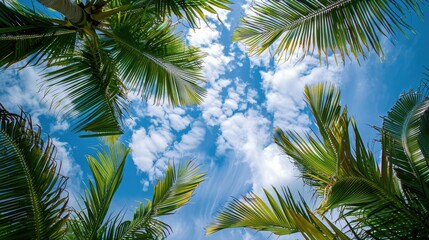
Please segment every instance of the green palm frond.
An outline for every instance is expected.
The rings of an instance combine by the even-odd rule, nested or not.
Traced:
[[[298,133],[276,129],[275,141],[285,153],[289,155],[302,174],[305,182],[314,187],[323,200],[318,209],[322,213],[334,209],[342,209],[341,218],[349,217],[353,219],[351,225],[360,237],[374,236],[383,238],[390,235],[400,237],[409,236],[410,232],[405,229],[413,229],[412,225],[420,227],[423,218],[416,216],[413,209],[404,200],[404,195],[399,186],[399,181],[393,172],[392,149],[391,140],[387,132],[382,131],[382,150],[381,163],[376,160],[372,152],[367,150],[362,140],[354,119],[348,117],[346,108],[342,108],[339,101],[340,95],[339,90],[335,90],[332,85],[319,84],[305,88],[306,102],[313,115],[318,131],[314,130],[310,133]],[[404,116],[407,111],[402,108],[404,112],[399,113],[398,116]]]
[[[343,62],[347,58],[354,57],[357,61],[361,57],[366,58],[372,49],[380,57],[384,56],[381,44],[382,36],[391,37],[397,30],[404,33],[411,28],[406,22],[404,15],[408,11],[414,11],[420,14],[420,7],[423,1],[401,0],[388,1],[384,0],[327,0],[323,1],[313,0],[298,1],[294,0],[283,1],[267,0],[268,1],[255,2],[252,7],[252,12],[242,20],[242,25],[234,32],[233,40],[241,41],[249,47],[249,54],[260,54],[277,42],[275,53],[289,60],[296,52],[303,57],[314,52],[318,54],[319,58],[326,57],[332,53],[338,54]]]
[[[152,97],[157,104],[166,100],[172,105],[185,104],[196,104],[201,102],[206,90],[200,86],[204,81],[201,72],[202,59],[202,54],[198,49],[186,46],[182,38],[174,33],[172,27],[167,23],[159,25],[155,25],[151,22],[141,21],[136,22],[125,17],[111,22],[112,33],[104,32],[107,36],[104,40],[107,48],[111,50],[112,57],[116,63],[123,81],[130,89],[138,92],[145,99]]]
[[[274,140],[280,147],[283,151],[293,159],[295,164],[300,170],[305,181],[316,189],[320,196],[326,195],[329,188],[338,178],[344,175],[355,175],[357,170],[356,163],[349,137],[349,125],[352,120],[347,116],[347,108],[342,109],[339,101],[340,97],[340,92],[335,89],[333,85],[319,84],[310,87],[306,86],[305,89],[306,103],[311,112],[317,126],[317,131],[313,130],[309,133],[302,134],[289,130],[284,132],[276,128]],[[367,152],[364,148],[362,151]]]
[[[54,88],[55,92],[54,96],[59,103],[57,107],[61,107],[66,114],[75,117],[73,130],[79,132],[85,131],[89,133],[85,136],[93,136],[117,134],[122,134],[121,128],[123,116],[123,111],[127,111],[126,98],[126,89],[121,80],[117,75],[115,62],[110,57],[97,39],[91,40],[87,39],[81,47],[80,54],[73,53],[68,56],[64,55],[62,59],[52,65],[58,69],[47,73],[46,85],[50,88]],[[70,99],[72,101],[67,104]]]
[[[42,61],[52,62],[61,54],[73,51],[76,43],[76,31],[55,25],[52,19],[41,15],[25,7],[14,2],[7,4],[0,2],[0,67],[7,67],[21,60],[27,59],[28,63],[33,63],[37,64]]]
[[[185,20],[193,29],[201,26],[200,21],[206,22],[207,18],[206,13],[211,13],[216,14],[218,9],[230,10],[228,5],[232,3],[228,0],[185,0],[181,1],[173,0],[163,0],[155,1],[139,0],[135,1],[125,0],[113,0],[109,2],[109,7],[112,8],[104,13],[96,14],[96,18],[111,16],[118,12],[122,15],[127,14],[132,14],[134,18],[144,18],[148,19],[148,17],[152,18],[152,22],[155,20],[161,22],[168,21],[172,19]]]
[[[108,150],[97,151],[97,157],[89,156],[88,155],[87,160],[94,179],[93,181],[89,181],[89,187],[85,190],[85,194],[83,198],[84,205],[84,209],[80,211],[75,211],[74,219],[70,222],[70,226],[73,232],[74,238],[81,239],[99,239],[103,236],[109,222],[106,218],[112,199],[122,180],[123,174],[123,170],[127,156],[130,150],[120,143],[116,143],[113,145],[109,145]]]
[[[394,165],[396,174],[401,181],[402,187],[408,192],[419,197],[417,198],[426,202],[425,206],[429,204],[429,158],[425,157],[425,153],[424,147],[428,145],[429,133],[425,130],[428,123],[426,115],[429,108],[429,99],[418,91],[411,91],[403,94],[392,108],[384,119],[383,124],[383,129],[392,139],[392,146],[389,152],[391,158],[390,162]]]
[[[174,16],[180,19],[184,19],[190,23],[191,27],[198,27],[202,24],[199,24],[198,20],[206,21],[206,12],[213,13],[217,13],[215,8],[224,9],[229,9],[228,5],[232,3],[228,0],[185,0],[181,1],[173,0],[162,0],[158,1],[153,2],[157,15],[165,18],[167,16]]]
[[[333,224],[326,219],[326,225],[314,215],[305,203],[297,203],[293,197],[289,190],[283,189],[281,195],[277,189],[273,188],[278,201],[264,188],[265,195],[268,203],[264,202],[260,197],[255,194],[251,193],[249,197],[243,197],[242,201],[235,199],[215,218],[219,221],[214,223],[206,229],[206,234],[211,234],[223,229],[228,228],[245,227],[260,231],[269,231],[277,235],[286,235],[299,232],[303,235],[305,239],[350,239],[345,235]]]
[[[170,226],[163,222],[157,219],[157,217],[168,215],[173,213],[188,202],[192,196],[196,188],[204,179],[204,174],[201,174],[199,168],[190,162],[181,166],[176,169],[173,165],[169,164],[164,178],[155,185],[154,193],[152,201],[148,201],[145,205],[141,204],[136,210],[133,220],[116,224],[121,221],[113,221],[108,230],[105,239],[114,239],[118,240],[125,239],[156,239],[166,237],[171,231]]]
[[[64,227],[68,217],[66,206],[68,199],[64,192],[66,177],[60,176],[55,159],[55,148],[50,139],[44,141],[41,135],[40,128],[33,128],[31,119],[24,114],[18,115],[10,113],[0,104],[0,239],[62,239],[65,233]]]

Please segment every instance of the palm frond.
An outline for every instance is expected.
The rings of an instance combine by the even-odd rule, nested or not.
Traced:
[[[366,58],[372,49],[380,58],[383,57],[382,36],[394,36],[396,31],[405,33],[411,29],[404,16],[407,11],[414,11],[420,14],[420,8],[423,1],[399,0],[390,1],[380,0],[328,0],[324,1],[312,0],[300,1],[292,0],[288,1],[266,0],[268,1],[255,2],[252,7],[252,12],[242,20],[242,24],[234,34],[233,39],[237,41],[243,41],[245,45],[249,45],[249,54],[260,54],[277,42],[278,44],[275,49],[275,54],[279,54],[281,58],[290,59],[295,53],[304,56],[316,52],[321,60],[324,56],[327,61],[329,54],[334,53],[334,58],[338,52],[342,62],[347,57],[353,57],[359,61],[360,57]]]
[[[29,63],[39,64],[42,60],[51,63],[61,54],[73,51],[76,43],[76,31],[54,24],[52,19],[46,16],[41,15],[15,2],[7,4],[0,2],[0,67],[7,67],[26,58]]]
[[[307,239],[334,239],[335,237],[339,239],[350,239],[345,235],[333,224],[326,220],[328,224],[326,225],[314,215],[304,203],[297,203],[289,190],[283,189],[281,194],[273,187],[277,200],[264,188],[265,195],[269,203],[264,202],[260,197],[255,194],[251,193],[249,197],[244,196],[242,201],[235,199],[215,218],[218,220],[206,229],[206,234],[211,234],[223,229],[228,228],[245,227],[260,231],[269,231],[277,235],[286,235],[299,232]]]
[[[391,158],[390,162],[394,165],[396,174],[401,181],[401,184],[404,189],[414,195],[418,196],[418,199],[425,201],[425,205],[429,204],[429,159],[425,157],[423,147],[427,145],[429,133],[425,130],[427,123],[425,116],[429,108],[429,100],[421,92],[411,91],[402,95],[395,104],[384,119],[383,124],[383,129],[392,139],[392,147],[389,153]]]
[[[232,3],[228,0],[185,0],[181,1],[173,0],[163,0],[155,1],[139,0],[135,1],[125,0],[113,0],[109,2],[110,12],[114,13],[118,12],[122,15],[127,14],[131,14],[133,18],[146,18],[147,21],[150,17],[152,22],[156,21],[161,22],[169,21],[173,19],[181,21],[182,19],[189,23],[190,27],[195,28],[200,27],[202,22],[206,22],[207,18],[206,13],[216,14],[219,9],[229,10],[230,9],[228,5]],[[101,16],[107,16],[106,13],[101,13],[96,16],[97,19]]]
[[[73,220],[70,223],[73,233],[78,239],[101,239],[106,229],[109,222],[106,218],[112,199],[122,180],[123,174],[123,170],[127,156],[130,150],[120,143],[116,143],[113,145],[109,145],[107,150],[97,151],[96,157],[91,156],[87,156],[87,160],[94,180],[89,182],[89,187],[85,190],[85,194],[83,198],[84,208],[80,211],[75,211],[75,215]]]
[[[195,48],[186,47],[182,38],[173,33],[172,27],[167,23],[159,25],[146,21],[137,23],[125,17],[111,21],[112,33],[104,32],[107,36],[104,40],[107,48],[111,50],[112,56],[117,66],[125,84],[132,90],[137,91],[145,99],[152,97],[156,103],[167,101],[172,105],[185,104],[196,104],[201,102],[202,98],[205,94],[205,89],[199,85],[204,82],[201,72],[202,54]]]
[[[106,239],[129,239],[133,237],[145,237],[142,239],[156,239],[166,237],[171,231],[170,226],[156,218],[158,217],[171,214],[187,203],[193,194],[196,188],[204,179],[204,174],[201,174],[199,168],[190,162],[181,166],[176,169],[173,165],[169,164],[164,178],[158,182],[155,186],[153,198],[144,205],[142,204],[137,208],[132,221],[126,221],[116,226],[114,222],[110,227]]]
[[[50,139],[43,141],[40,128],[33,128],[31,119],[24,113],[17,115],[10,113],[0,104],[0,239],[62,239],[65,233],[64,227],[68,217],[66,210],[68,198],[64,193],[66,178],[59,175],[59,169],[55,160],[55,148]]]
[[[126,98],[126,89],[118,75],[115,63],[100,44],[97,39],[87,39],[81,47],[79,54],[75,53],[63,56],[61,60],[52,65],[59,68],[47,73],[46,83],[48,87],[54,89],[54,95],[59,107],[63,108],[63,112],[67,115],[74,117],[74,131],[79,132],[85,131],[88,134],[82,136],[116,135],[122,133],[121,124],[122,126],[123,112],[127,111]]]
[[[333,85],[317,84],[310,87],[306,85],[305,89],[306,103],[311,112],[317,126],[317,131],[313,130],[309,133],[300,134],[290,130],[284,132],[277,128],[275,132],[274,140],[281,149],[294,160],[295,164],[301,172],[305,181],[316,189],[320,196],[325,196],[330,187],[340,176],[347,175],[354,175],[357,170],[356,163],[349,138],[349,125],[351,121],[347,115],[347,108],[342,109],[339,101],[340,97],[340,92],[335,89]]]

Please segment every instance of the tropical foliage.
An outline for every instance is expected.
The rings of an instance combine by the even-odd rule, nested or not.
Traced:
[[[0,105],[0,235],[0,239],[116,239],[163,239],[172,231],[170,226],[158,217],[171,214],[188,202],[197,186],[204,180],[204,174],[201,174],[199,168],[190,162],[177,168],[169,164],[164,178],[155,185],[153,197],[137,207],[132,220],[124,220],[124,214],[109,211],[110,204],[122,180],[125,161],[130,150],[120,143],[108,144],[107,148],[97,151],[96,156],[88,156],[87,160],[93,177],[82,197],[81,210],[67,208],[68,196],[64,193],[66,178],[59,173],[58,161],[55,160],[55,148],[50,139],[44,141],[40,129],[33,126],[30,118],[25,114],[17,115],[10,113]]]
[[[428,191],[429,155],[427,151],[429,142],[429,102],[427,85],[423,84],[417,91],[410,91],[402,95],[384,119],[383,126],[379,128],[381,148],[380,159],[374,157],[374,153],[366,148],[362,140],[354,119],[348,116],[346,107],[340,105],[340,92],[331,85],[320,84],[305,88],[306,100],[317,128],[306,134],[276,129],[275,141],[286,154],[293,160],[306,184],[312,187],[321,201],[316,210],[324,221],[325,225],[308,209],[307,205],[297,204],[291,194],[287,192],[281,195],[274,189],[277,196],[277,201],[265,190],[268,205],[261,198],[253,194],[242,201],[237,200],[231,203],[219,214],[215,223],[206,230],[210,233],[232,227],[245,227],[272,232],[279,235],[301,232],[307,239],[332,239],[332,236],[342,239],[352,236],[359,239],[422,239],[428,236],[429,223],[427,219],[429,198]],[[338,231],[323,215],[333,210],[339,211],[338,219],[348,224],[347,236]],[[319,238],[316,234],[321,234]]]
[[[44,85],[55,95],[54,106],[60,106],[66,115],[74,117],[74,131],[83,131],[90,135],[103,135],[120,134],[123,114],[127,112],[127,94],[132,91],[145,100],[151,99],[158,104],[166,101],[172,105],[200,103],[206,92],[201,85],[204,81],[201,73],[202,53],[196,48],[187,46],[182,36],[175,32],[175,21],[188,23],[192,27],[197,27],[200,21],[206,21],[205,13],[216,13],[216,9],[228,9],[229,0],[187,0],[183,1],[167,0],[156,1],[148,0],[91,0],[82,2],[65,0],[38,0],[46,7],[57,12],[50,14],[43,14],[47,9],[39,11],[35,8],[29,8],[13,0],[0,2],[0,67],[8,67],[17,62],[24,61],[28,64],[33,64],[48,67]]]
[[[61,239],[64,233],[63,227],[67,220],[69,214],[66,210],[68,198],[64,194],[66,179],[58,174],[56,162],[54,158],[55,150],[51,140],[44,141],[40,129],[34,129],[30,118],[23,113],[19,115],[9,113],[0,103],[0,239]]]
[[[299,1],[295,0],[269,0],[265,1],[256,1],[252,4],[250,13],[242,19],[242,24],[237,29],[233,38],[237,41],[241,41],[248,46],[250,54],[260,54],[271,46],[275,46],[274,54],[278,54],[280,59],[284,57],[289,59],[296,54],[302,58],[309,54],[316,52],[320,59],[324,57],[328,61],[328,56],[333,53],[336,62],[338,55],[342,62],[347,58],[354,58],[359,61],[360,57],[366,58],[372,49],[379,57],[383,57],[382,41],[384,36],[389,37],[394,36],[396,32],[409,33],[411,28],[407,23],[405,16],[407,12],[415,12],[421,16],[421,7],[425,0],[395,0],[391,1],[383,0],[326,0],[322,1],[310,0]]]

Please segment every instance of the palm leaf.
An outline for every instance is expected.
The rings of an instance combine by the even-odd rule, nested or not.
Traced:
[[[361,57],[366,58],[372,49],[380,57],[384,56],[381,44],[382,36],[393,36],[396,30],[404,33],[410,29],[405,20],[404,14],[411,9],[420,14],[421,1],[404,0],[400,1],[372,0],[328,0],[324,1],[310,0],[303,1],[291,0],[287,1],[267,0],[268,1],[255,2],[252,6],[252,13],[242,19],[242,25],[234,32],[233,40],[242,41],[249,46],[249,54],[260,54],[275,43],[279,43],[275,49],[275,53],[288,59],[298,52],[303,57],[310,53],[316,52],[321,60],[323,56],[327,59],[329,54],[333,53],[338,54],[342,61],[347,57],[354,57],[357,61]]]
[[[196,188],[204,179],[204,174],[201,174],[199,168],[192,164],[192,161],[176,169],[173,165],[169,164],[164,178],[155,185],[154,194],[152,200],[147,202],[146,205],[141,204],[136,210],[133,220],[116,224],[121,221],[115,221],[111,224],[107,233],[105,239],[132,239],[136,238],[141,239],[156,239],[166,237],[171,230],[170,226],[163,222],[157,219],[157,217],[171,214],[187,203],[193,194]]]
[[[249,197],[243,197],[242,201],[235,199],[215,218],[219,221],[214,223],[206,229],[207,234],[211,234],[223,229],[228,228],[245,227],[260,231],[269,231],[277,235],[286,235],[298,232],[301,232],[305,239],[334,239],[334,237],[341,239],[349,239],[334,225],[327,220],[328,226],[322,223],[309,209],[305,204],[297,203],[293,197],[289,190],[283,189],[282,196],[274,187],[273,189],[276,194],[277,200],[264,188],[265,195],[269,203],[264,202],[260,197],[255,194],[251,193]]]
[[[24,113],[17,115],[10,113],[0,104],[0,239],[62,239],[65,233],[64,227],[68,217],[66,210],[68,198],[64,193],[66,177],[60,176],[55,159],[55,148],[49,138],[46,142],[42,138],[40,128],[34,129],[31,120]]]
[[[172,105],[185,104],[196,104],[201,102],[202,98],[205,94],[205,89],[200,86],[203,82],[203,78],[201,74],[202,54],[195,48],[190,48],[186,47],[182,38],[172,33],[172,27],[166,23],[160,25],[138,19],[134,22],[129,15],[128,17],[118,18],[111,21],[112,33],[104,32],[107,36],[104,40],[107,48],[111,50],[112,56],[126,85],[131,89],[137,91],[145,99],[152,97],[156,103],[167,101]]]
[[[126,92],[125,87],[117,74],[115,64],[105,50],[100,44],[97,39],[87,39],[81,47],[79,54],[74,53],[69,55],[64,55],[62,59],[53,65],[59,69],[48,72],[46,81],[49,88],[53,88],[55,92],[54,96],[59,104],[56,106],[64,108],[63,112],[75,118],[73,130],[79,132],[83,131],[90,132],[86,136],[109,135],[116,135],[122,133],[121,124],[122,126],[123,112],[127,110],[126,101]],[[67,104],[68,99],[72,101]]]
[[[28,58],[27,62],[37,64],[41,61],[46,61],[50,63],[54,61],[61,54],[73,51],[76,43],[76,31],[54,24],[55,20],[37,13],[25,7],[14,2],[7,4],[0,2],[0,67],[7,67],[15,63]]]
[[[74,219],[69,223],[75,237],[79,239],[101,239],[107,227],[109,221],[106,217],[112,199],[122,180],[125,161],[130,150],[120,143],[117,143],[109,146],[108,150],[97,151],[97,157],[89,156],[86,158],[95,181],[89,181],[89,186],[85,192],[85,196],[83,197],[84,209],[79,212],[75,211]]]
[[[410,191],[412,194],[417,195],[419,199],[426,202],[426,206],[429,202],[429,162],[422,150],[427,143],[428,136],[428,132],[424,130],[427,124],[425,116],[429,108],[429,100],[419,92],[411,91],[402,95],[392,108],[384,119],[383,124],[383,129],[392,139],[392,147],[389,153],[391,157],[391,163],[394,164],[396,173],[406,191]]]
[[[349,125],[352,120],[348,118],[346,108],[342,109],[339,101],[340,97],[340,92],[335,89],[333,85],[319,84],[310,87],[306,86],[305,89],[306,102],[308,107],[311,111],[316,123],[318,131],[313,130],[309,133],[302,134],[289,130],[284,132],[277,128],[275,132],[274,140],[284,152],[293,159],[295,164],[301,172],[305,181],[316,189],[320,196],[325,196],[329,191],[330,186],[340,177],[344,175],[356,175],[358,170],[349,138]],[[365,152],[365,148],[361,151]]]
[[[190,27],[195,28],[199,27],[201,25],[199,21],[207,22],[207,18],[206,13],[216,14],[218,9],[230,10],[229,9],[228,5],[232,3],[228,0],[185,0],[181,1],[173,0],[163,0],[155,1],[139,0],[135,1],[125,0],[111,0],[109,4],[110,9],[103,13],[95,14],[94,18],[108,17],[118,13],[122,15],[131,13],[133,18],[145,18],[152,21],[156,20],[160,22],[168,21],[172,19],[182,19],[189,23]]]

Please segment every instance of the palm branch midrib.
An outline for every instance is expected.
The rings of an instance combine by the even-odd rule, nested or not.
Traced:
[[[13,152],[14,150],[16,154],[19,158],[20,165],[22,166],[22,170],[25,172],[25,176],[31,201],[33,207],[31,208],[34,215],[34,219],[35,231],[36,234],[35,239],[42,239],[42,232],[44,228],[41,223],[43,222],[43,219],[40,208],[41,208],[40,204],[41,202],[38,198],[36,192],[33,182],[33,177],[32,179],[31,174],[27,165],[24,157],[21,151],[19,150],[20,148],[16,143],[7,133],[2,130],[0,130],[0,134],[3,135],[6,140],[9,141],[12,146]]]

